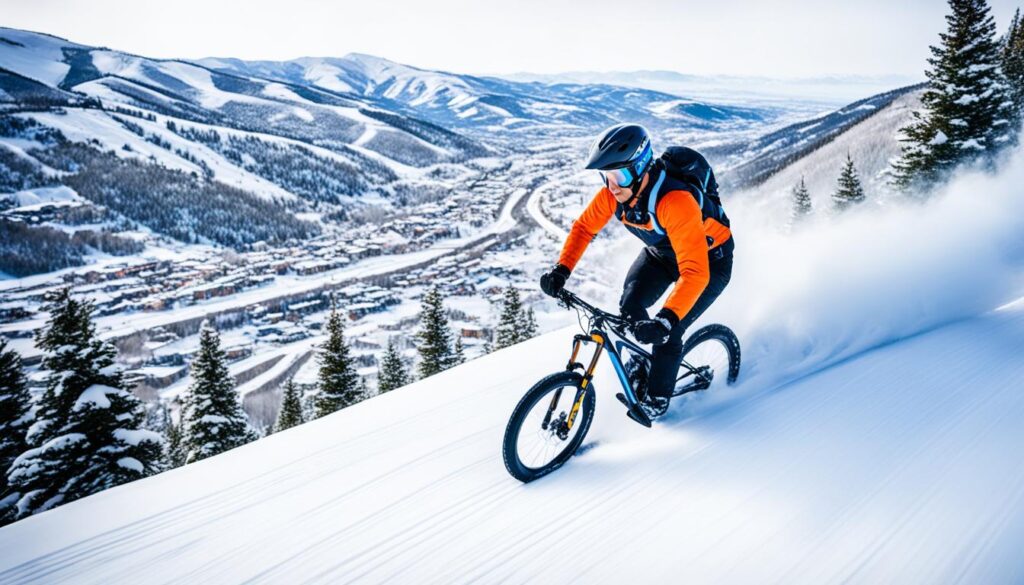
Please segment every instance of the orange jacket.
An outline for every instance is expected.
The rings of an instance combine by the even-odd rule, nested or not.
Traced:
[[[691,309],[710,280],[708,249],[721,245],[732,237],[729,228],[712,219],[703,221],[701,209],[692,195],[684,190],[671,190],[659,195],[655,212],[658,222],[664,230],[676,258],[679,277],[664,306],[671,311],[681,320]],[[592,240],[616,213],[617,203],[608,188],[601,188],[572,226],[561,253],[559,263],[572,270],[575,266]],[[622,222],[628,227],[654,233],[653,222],[649,220],[646,225],[631,224],[622,218]],[[637,205],[637,198],[631,204]]]

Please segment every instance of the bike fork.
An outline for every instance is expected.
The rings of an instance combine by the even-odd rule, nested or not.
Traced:
[[[573,404],[566,422],[565,429],[566,433],[572,428],[586,394],[586,390],[593,376],[599,358],[605,344],[605,338],[597,333],[593,333],[589,336],[577,335],[574,338],[572,353],[567,364],[566,369],[570,371],[584,367],[576,359],[584,342],[593,342],[597,344],[589,364],[584,371],[583,379],[576,393]],[[547,429],[563,389],[559,388],[555,393],[550,404],[541,427]]]

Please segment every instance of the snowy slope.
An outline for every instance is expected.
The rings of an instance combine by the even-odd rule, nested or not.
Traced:
[[[498,452],[505,418],[521,392],[536,378],[556,367],[571,332],[560,331],[214,459],[98,495],[0,530],[4,583],[213,583],[557,582],[616,583],[639,577],[650,581],[919,582],[923,581],[1012,582],[1024,578],[1018,550],[1024,539],[1024,476],[1016,456],[1024,398],[1017,390],[1024,368],[1017,351],[1024,342],[1024,305],[967,321],[849,360],[839,366],[777,388],[745,388],[729,401],[678,408],[670,419],[649,432],[626,420],[614,399],[607,367],[600,378],[598,415],[586,451],[552,477],[526,487],[507,477]]]
[[[717,174],[722,176],[723,187],[730,188],[759,186],[775,174],[833,141],[838,137],[868,120],[876,119],[883,110],[889,112],[884,118],[891,124],[893,110],[905,117],[910,115],[906,108],[908,94],[918,95],[923,88],[919,85],[904,87],[858,100],[832,112],[786,126],[754,139],[718,145],[706,149],[705,153],[715,161]],[[876,141],[880,139],[895,145],[894,128],[883,135],[869,137]],[[885,151],[893,150],[890,145]],[[898,107],[892,107],[898,101]]]
[[[80,49],[85,47],[59,38],[48,35],[0,27],[0,66],[23,76],[51,86],[56,86],[63,81],[71,67],[64,60],[64,49]]]
[[[215,458],[103,493],[0,529],[0,583],[233,583],[668,582],[1018,582],[1024,578],[1024,473],[1019,463],[1024,397],[1018,390],[1024,371],[1024,300],[994,310],[1024,291],[1024,195],[1016,187],[1024,178],[1024,160],[1020,155],[1002,177],[964,175],[931,205],[888,210],[885,218],[865,212],[789,238],[774,236],[752,207],[735,206],[735,225],[744,226],[733,283],[707,317],[733,325],[744,342],[745,367],[739,383],[676,404],[664,421],[648,431],[625,419],[607,363],[599,367],[597,416],[582,453],[553,475],[526,487],[507,476],[500,458],[501,435],[512,406],[535,379],[561,367],[574,328],[563,329]],[[602,239],[583,261],[629,262],[618,240]],[[897,251],[876,235],[899,225],[903,239]],[[976,206],[977,192],[987,192],[990,205]]]
[[[900,154],[899,130],[912,120],[912,112],[920,107],[920,90],[901,96],[868,118],[806,156],[797,160],[755,188],[758,195],[767,201],[782,202],[787,213],[792,190],[803,176],[814,205],[820,209],[828,209],[831,205],[831,194],[836,190],[839,175],[848,153],[853,160],[865,189],[866,196],[872,199],[888,194],[891,164]]]

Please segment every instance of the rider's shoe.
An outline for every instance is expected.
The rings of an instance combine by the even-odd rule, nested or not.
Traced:
[[[632,355],[625,363],[624,368],[628,379],[634,390],[635,395],[643,399],[646,393],[648,369],[647,362]]]
[[[648,416],[649,418],[653,419],[664,415],[667,411],[670,403],[671,397],[665,396],[655,396],[651,395],[646,397],[644,401],[641,403],[641,407]]]

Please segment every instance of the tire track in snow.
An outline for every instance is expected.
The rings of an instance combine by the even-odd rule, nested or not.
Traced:
[[[355,530],[362,525],[383,512],[385,508],[372,513],[356,522],[348,525],[340,531],[331,533],[284,559],[274,564],[245,581],[251,583],[257,583],[262,581],[279,582],[274,579],[282,577],[281,573],[293,569],[296,563],[302,563],[304,568],[309,568],[307,563],[315,561],[308,558],[325,547],[334,545],[349,532]],[[448,472],[429,483],[427,487],[437,483],[443,483],[456,477],[462,472],[485,461],[477,461]],[[395,506],[416,497],[418,493],[413,491],[388,505]],[[373,483],[394,474],[397,470],[391,470],[375,478]]]

